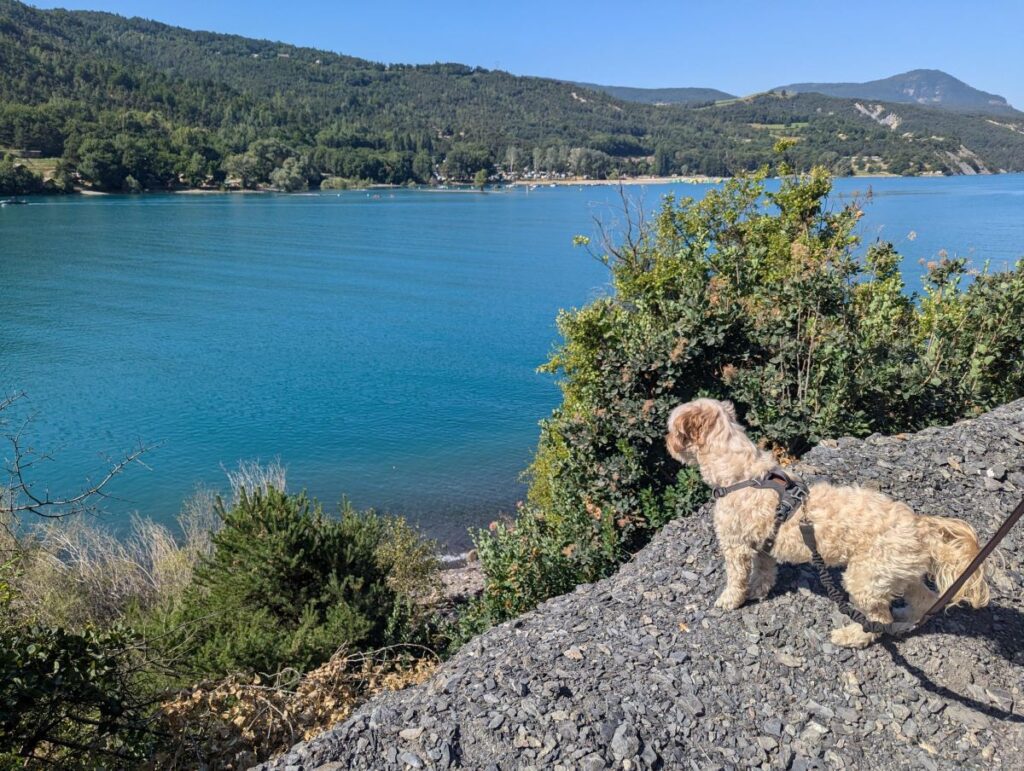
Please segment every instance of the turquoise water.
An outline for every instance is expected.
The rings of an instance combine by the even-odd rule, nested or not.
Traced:
[[[559,401],[552,378],[535,373],[558,336],[554,323],[559,308],[581,305],[608,287],[606,270],[570,244],[574,233],[594,233],[593,216],[614,220],[619,192],[610,186],[487,193],[406,191],[295,196],[164,196],[38,199],[31,206],[0,208],[0,390],[28,392],[34,443],[57,458],[35,474],[40,486],[65,491],[102,470],[105,459],[141,440],[156,447],[113,486],[107,517],[117,525],[132,511],[169,521],[198,483],[224,488],[224,470],[242,459],[282,459],[292,489],[305,488],[331,506],[347,495],[356,505],[406,513],[454,547],[465,545],[464,530],[512,509],[524,491],[517,476],[529,461],[541,421]],[[1024,254],[1024,176],[982,178],[871,180],[874,196],[862,224],[864,236],[892,239],[906,256],[908,276],[940,249],[1002,264]],[[630,188],[652,208],[664,192],[700,196],[702,185]],[[867,190],[866,180],[840,180],[838,194]]]

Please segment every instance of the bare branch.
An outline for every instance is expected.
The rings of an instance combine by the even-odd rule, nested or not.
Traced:
[[[593,248],[588,237],[580,242],[585,245],[588,255],[609,269],[616,263],[628,264],[635,261],[649,232],[645,209],[642,201],[630,196],[625,186],[620,183],[618,187],[619,203],[614,209],[616,216],[609,221],[596,214],[592,217],[597,233],[598,248]],[[615,232],[621,228],[623,233]]]
[[[0,515],[10,519],[26,513],[47,519],[57,519],[90,511],[98,502],[112,497],[107,490],[109,484],[129,466],[136,463],[146,467],[140,458],[153,448],[141,443],[114,462],[110,462],[103,476],[94,484],[88,479],[84,488],[70,495],[52,495],[49,490],[39,494],[30,478],[36,466],[53,459],[48,453],[37,451],[27,445],[24,438],[32,421],[32,415],[24,418],[17,430],[4,434],[12,453],[6,464],[7,484],[0,486]],[[22,391],[0,399],[0,426],[4,425],[3,413],[26,396]]]

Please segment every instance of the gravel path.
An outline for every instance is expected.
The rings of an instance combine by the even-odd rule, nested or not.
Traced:
[[[1002,548],[1004,563],[994,577],[992,605],[981,611],[955,609],[903,641],[886,641],[860,651],[832,647],[828,632],[845,618],[837,615],[809,568],[782,568],[775,591],[764,601],[730,612],[711,609],[724,578],[707,511],[672,523],[613,577],[554,599],[518,619],[492,629],[467,645],[425,685],[373,699],[339,727],[295,747],[263,769],[429,769],[782,768],[1021,768],[1024,745],[1024,524],[1012,532]],[[876,487],[906,501],[920,513],[956,515],[970,520],[986,539],[1024,494],[1024,400],[972,420],[911,435],[823,443],[795,468],[809,480],[819,476]]]

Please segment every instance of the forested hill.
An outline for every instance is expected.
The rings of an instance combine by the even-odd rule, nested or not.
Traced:
[[[618,174],[731,174],[776,160],[772,147],[780,137],[795,139],[786,159],[800,170],[821,162],[840,174],[865,171],[965,173],[1024,169],[1024,116],[1016,113],[1003,117],[939,112],[918,106],[869,103],[810,94],[767,94],[731,101],[693,105],[654,105],[629,102],[577,85],[452,64],[387,66],[333,53],[235,36],[192,31],[143,20],[89,12],[42,11],[11,0],[0,0],[0,192],[29,192],[40,187],[42,174],[50,188],[90,187],[112,190],[161,189],[182,186],[267,185],[291,190],[345,179],[392,183],[468,180],[479,174],[571,174],[598,178]]]

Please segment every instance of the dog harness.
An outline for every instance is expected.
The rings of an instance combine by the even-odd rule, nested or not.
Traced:
[[[807,484],[797,478],[788,474],[780,468],[775,467],[760,477],[740,482],[727,486],[714,488],[712,492],[715,499],[720,499],[732,492],[746,488],[769,489],[777,493],[779,500],[775,515],[772,532],[757,550],[770,557],[781,526],[791,518],[806,499],[808,492]]]
[[[808,496],[808,486],[801,480],[776,467],[760,477],[724,487],[713,488],[713,496],[716,500],[740,489],[750,488],[774,490],[779,497],[772,532],[757,551],[770,557],[781,526],[793,516]],[[799,527],[803,541],[811,553],[811,560],[830,599],[838,605],[840,610],[863,628],[867,632],[900,635],[908,632],[918,625],[910,621],[883,623],[870,620],[849,602],[848,598],[836,585],[817,547],[813,523],[801,517]]]

